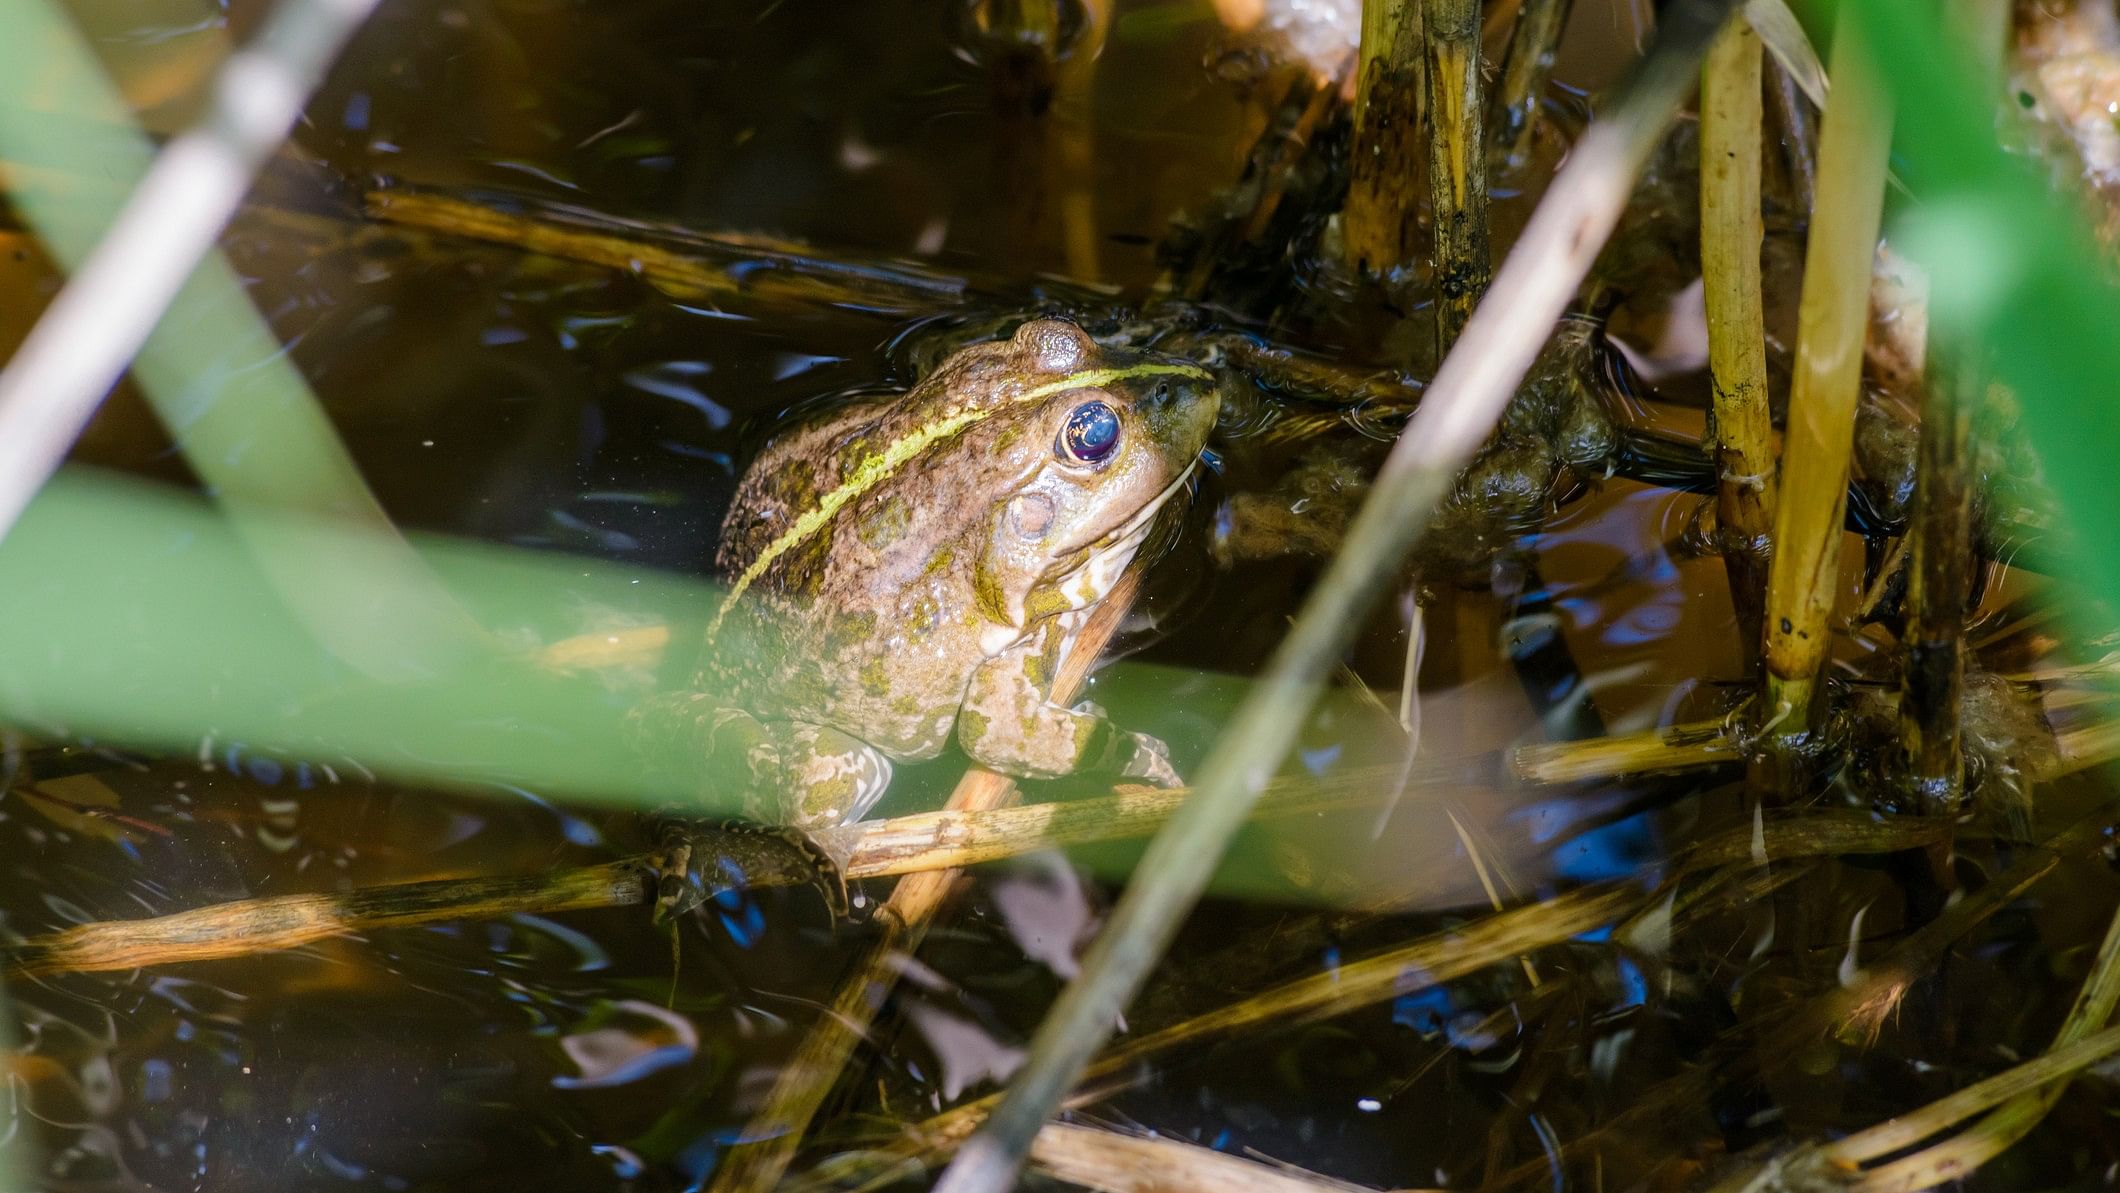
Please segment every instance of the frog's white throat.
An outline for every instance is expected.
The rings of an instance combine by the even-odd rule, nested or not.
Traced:
[[[1190,481],[1198,462],[1196,457],[1173,481],[1140,508],[1129,519],[1090,545],[1079,557],[1068,559],[1066,569],[1047,579],[1039,588],[1055,590],[1061,599],[1059,613],[1075,613],[1092,606],[1109,594],[1148,536],[1155,518],[1168,500]],[[1029,627],[1024,624],[1027,614],[1021,609],[1012,609],[1014,625],[991,625],[982,632],[982,648],[989,657],[1021,641]]]

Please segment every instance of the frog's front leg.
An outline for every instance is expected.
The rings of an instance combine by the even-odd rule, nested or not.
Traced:
[[[1182,785],[1162,742],[1147,735],[1119,729],[1092,704],[1069,709],[1053,702],[1049,693],[1051,661],[1058,653],[1049,634],[1061,632],[1056,628],[986,660],[974,671],[958,718],[959,742],[972,760],[989,769],[1020,777],[1045,778],[1080,772],[1164,786]]]

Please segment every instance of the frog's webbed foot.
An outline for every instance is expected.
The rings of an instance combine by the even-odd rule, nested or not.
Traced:
[[[1099,723],[1096,735],[1077,767],[1077,772],[1118,782],[1130,782],[1165,788],[1180,787],[1185,783],[1171,762],[1167,745],[1159,739],[1148,734],[1120,729],[1101,706],[1089,701],[1083,701],[1074,706],[1074,713],[1096,717]]]
[[[819,891],[835,921],[850,916],[851,904],[842,861],[805,830],[729,819],[689,819],[672,815],[658,819],[658,847],[652,866],[656,883],[654,923],[665,926],[705,905],[711,899],[745,885],[791,885],[807,883]]]
[[[889,760],[873,747],[833,728],[793,722],[761,722],[743,713],[724,713],[713,727],[715,749],[742,759],[748,778],[747,820],[685,816],[667,811],[657,819],[656,918],[659,924],[695,910],[716,894],[749,883],[815,884],[836,919],[848,915],[851,905],[844,870],[847,859],[821,843],[814,833],[861,817],[881,798],[893,774]]]

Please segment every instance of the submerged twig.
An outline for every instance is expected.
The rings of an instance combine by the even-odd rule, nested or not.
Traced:
[[[1220,1152],[1182,1139],[1128,1134],[1096,1128],[1055,1123],[1042,1128],[1031,1149],[1030,1164],[1070,1184],[1113,1193],[1158,1193],[1178,1189],[1211,1189],[1223,1193],[1367,1193],[1368,1187],[1328,1178],[1311,1172]]]
[[[1430,137],[1428,160],[1433,236],[1433,270],[1436,353],[1439,360],[1448,353],[1486,289],[1492,270],[1489,244],[1485,141],[1483,131],[1481,55],[1478,0],[1423,0],[1427,52],[1426,73]]]
[[[60,462],[233,214],[257,171],[286,135],[332,60],[372,8],[375,0],[281,0],[256,38],[230,58],[217,77],[208,111],[199,124],[163,149],[105,236],[49,306],[0,374],[0,538],[5,534]]]
[[[1774,725],[1769,737],[1783,758],[1807,743],[1825,709],[1816,689],[1830,643],[1829,619],[1837,592],[1842,530],[1872,271],[1880,219],[1891,124],[1890,101],[1876,80],[1874,59],[1858,24],[1842,8],[1832,50],[1832,75],[1838,99],[1827,111],[1821,134],[1819,188],[1806,254],[1796,360],[1773,535],[1774,553],[1767,601],[1765,718]]]
[[[1524,0],[1517,16],[1490,111],[1490,162],[1501,169],[1516,166],[1528,155],[1536,127],[1539,108],[1572,6],[1572,0]]]
[[[526,912],[544,913],[641,904],[649,891],[643,859],[630,859],[552,874],[528,877],[445,879],[383,886],[341,895],[296,895],[239,901],[145,920],[90,922],[6,950],[8,976],[111,971],[246,956],[295,948],[321,940],[366,931],[447,920],[488,918]]]
[[[1762,139],[1761,48],[1759,37],[1745,21],[1730,21],[1719,37],[1705,67],[1700,101],[1701,245],[1712,395],[1712,423],[1704,442],[1717,466],[1716,542],[1724,561],[1747,661],[1755,663],[1762,639],[1766,580],[1775,498],[1773,431],[1769,409],[1760,256],[1761,241],[1760,172]]]
[[[932,313],[936,305],[962,302],[974,288],[968,280],[901,262],[836,258],[807,245],[766,237],[704,234],[666,225],[653,225],[551,204],[520,212],[422,189],[398,187],[370,192],[365,201],[370,216],[390,223],[506,245],[542,255],[604,267],[640,276],[669,296],[691,302],[763,302],[837,303],[884,311]]]

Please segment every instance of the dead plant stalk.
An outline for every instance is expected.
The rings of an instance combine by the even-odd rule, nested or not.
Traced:
[[[1759,650],[1774,504],[1773,429],[1769,415],[1760,255],[1762,236],[1760,178],[1762,135],[1761,42],[1749,23],[1733,20],[1721,33],[1704,68],[1701,102],[1701,242],[1712,393],[1712,425],[1704,443],[1717,463],[1717,535],[1748,656]]]
[[[1878,79],[1859,24],[1841,9],[1829,67],[1835,98],[1822,123],[1817,198],[1808,241],[1799,316],[1798,342],[1773,534],[1774,556],[1769,576],[1765,648],[1766,708],[1773,743],[1788,749],[1805,740],[1824,708],[1816,693],[1830,642],[1829,622],[1838,587],[1843,520],[1873,263],[1880,221],[1891,124],[1890,100]]]
[[[1429,173],[1434,243],[1433,276],[1437,355],[1441,359],[1453,346],[1487,287],[1492,271],[1489,242],[1485,143],[1483,129],[1479,5],[1477,0],[1424,0],[1427,38],[1427,77],[1430,119]]]
[[[1348,190],[1342,217],[1342,241],[1349,266],[1383,276],[1406,266],[1413,259],[1419,209],[1409,180],[1415,177],[1421,149],[1421,107],[1425,90],[1421,0],[1370,0],[1364,3]]]

